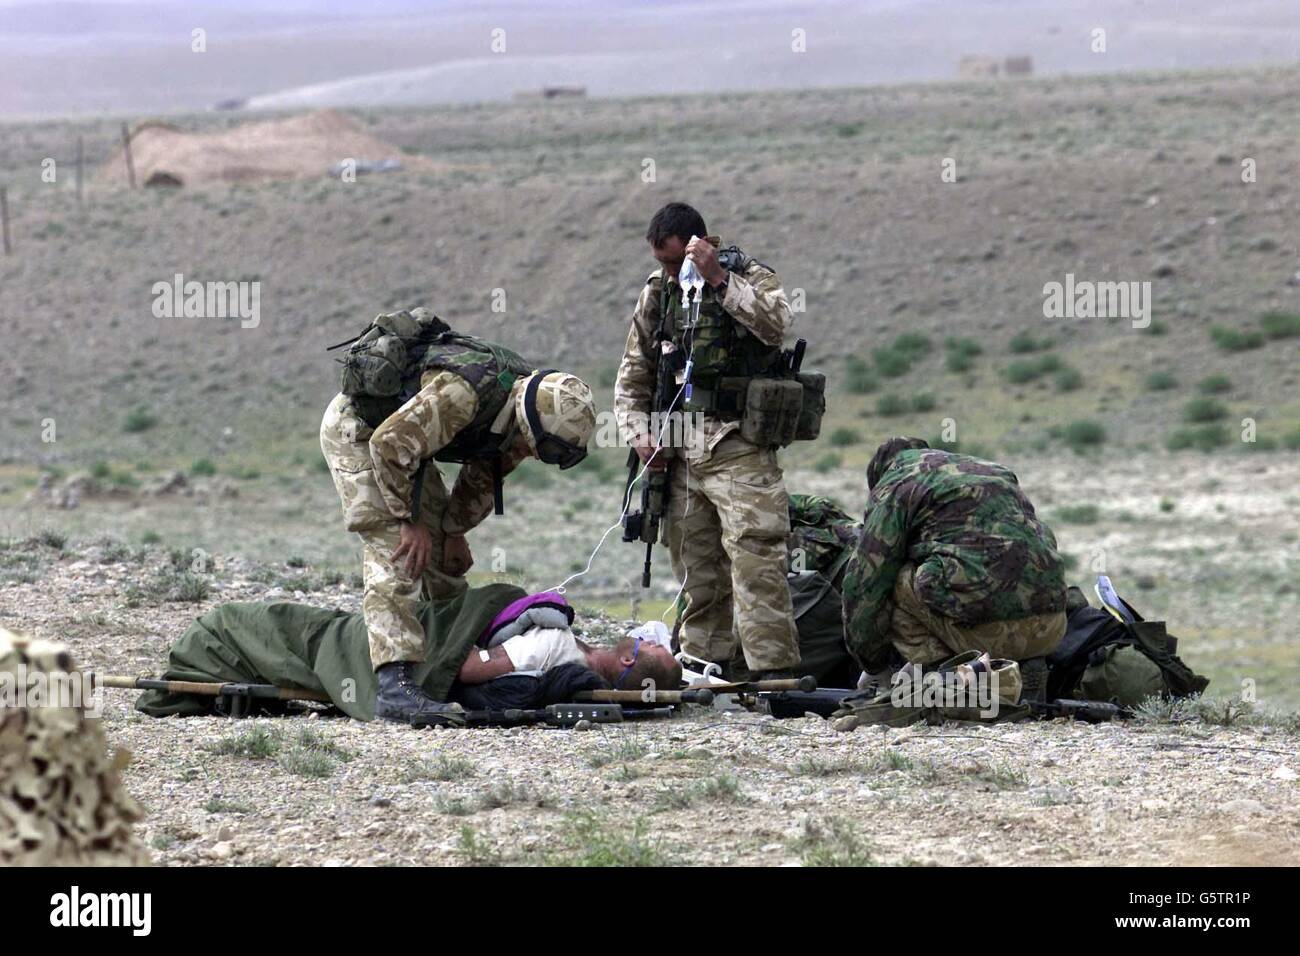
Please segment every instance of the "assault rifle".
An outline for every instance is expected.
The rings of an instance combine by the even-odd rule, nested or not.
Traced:
[[[555,704],[535,709],[467,710],[463,715],[466,727],[503,727],[540,724],[558,727],[574,727],[584,720],[590,723],[620,723],[629,720],[669,717],[674,713],[674,708],[668,707],[637,709],[626,709],[616,703],[572,703],[568,704]],[[419,728],[426,725],[414,720],[412,726]]]
[[[1064,699],[1040,702],[1026,701],[1032,713],[1037,716],[1049,719],[1063,717],[1094,723],[1130,718],[1134,716],[1134,711],[1115,704],[1099,701]]]
[[[280,687],[275,685],[237,682],[202,682],[97,674],[91,673],[90,678],[94,686],[126,689],[157,690],[175,694],[188,694],[222,698],[226,715],[233,718],[252,716],[258,702],[273,703],[285,703],[291,701],[309,701],[330,704],[332,699],[323,692],[299,688]]]
[[[622,509],[623,542],[645,542],[646,550],[641,584],[644,589],[650,587],[653,548],[660,538],[661,522],[668,505],[672,467],[671,452],[660,447],[655,454],[665,467],[657,471],[643,465],[634,447],[628,455],[629,474]],[[659,416],[659,427],[656,433],[652,419],[650,429],[658,440],[662,440],[665,430],[671,423],[671,415],[676,399],[675,388],[680,352],[664,352],[664,344],[671,341],[671,310],[663,307],[660,325],[656,333],[655,348],[657,352],[656,381],[651,410]],[[640,510],[630,511],[631,498],[637,478],[642,470]]]
[[[819,688],[813,691],[791,690],[758,693],[757,709],[777,718],[799,718],[811,713],[828,719],[838,710],[843,699],[859,693],[856,689],[840,688]],[[1028,713],[1036,717],[1047,719],[1063,717],[1094,723],[1105,722],[1132,717],[1132,711],[1114,704],[1096,701],[1067,699],[1048,701],[1022,701],[1020,705],[1028,708]]]

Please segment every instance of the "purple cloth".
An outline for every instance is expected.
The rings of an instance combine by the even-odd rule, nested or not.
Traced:
[[[570,627],[575,617],[575,611],[562,594],[550,591],[528,595],[513,602],[499,612],[477,640],[477,645],[481,647],[493,646],[508,638],[535,626],[558,627]]]

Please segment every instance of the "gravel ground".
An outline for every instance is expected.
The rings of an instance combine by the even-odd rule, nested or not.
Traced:
[[[579,731],[544,728],[424,731],[315,715],[233,722],[215,718],[156,720],[132,712],[130,692],[105,691],[104,720],[110,744],[133,753],[124,782],[148,810],[141,832],[159,864],[329,865],[510,863],[913,864],[1285,864],[1300,861],[1300,765],[1295,718],[1246,718],[1224,728],[1205,721],[1091,725],[1059,722],[986,727],[954,724],[839,734],[818,718],[789,721],[697,709],[678,719]],[[39,584],[15,582],[0,590],[0,618],[12,629],[68,642],[82,666],[128,674],[158,672],[168,644],[200,608],[197,604],[123,596],[166,573],[168,556],[155,548],[119,560],[99,547],[72,553],[30,543],[20,546],[43,561]],[[305,595],[254,580],[258,567],[232,560],[215,578],[206,600],[290,598],[355,608],[360,595],[344,583]]]

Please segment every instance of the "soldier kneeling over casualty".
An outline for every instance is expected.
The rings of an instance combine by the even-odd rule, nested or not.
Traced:
[[[929,447],[925,440],[893,437],[879,447],[867,468],[869,500],[860,537],[845,570],[843,585],[845,636],[850,651],[868,674],[890,671],[900,664],[929,665],[972,650],[1014,662],[1045,656],[1055,649],[1066,631],[1066,572],[1052,531],[1038,520],[1014,473],[999,464]]]
[[[434,601],[462,593],[473,559],[465,537],[500,502],[502,477],[528,457],[566,469],[581,461],[596,423],[591,389],[574,374],[537,368],[506,348],[455,332],[426,309],[381,315],[351,346],[344,361],[343,391],[328,405],[320,430],[321,447],[340,497],[348,530],[358,533],[363,541],[364,581],[363,611],[379,687],[375,716],[403,722],[432,719],[448,706],[426,695],[411,678],[413,665],[423,659],[423,632],[415,612],[421,594]],[[462,463],[450,494],[433,460]]]

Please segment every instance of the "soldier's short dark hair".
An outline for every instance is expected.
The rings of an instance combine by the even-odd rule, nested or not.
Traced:
[[[869,491],[873,489],[899,452],[914,449],[930,449],[929,444],[924,439],[901,436],[888,439],[879,446],[868,465],[866,473]]]
[[[706,236],[707,228],[702,216],[696,209],[685,203],[673,202],[667,204],[658,210],[651,219],[646,236],[648,242],[657,250],[669,238],[675,236],[685,243],[689,242],[692,236]]]
[[[644,681],[649,680],[652,686],[660,690],[678,690],[682,681],[682,665],[674,659],[671,663],[665,663],[661,657],[650,654],[639,654],[623,679],[621,689],[639,690],[646,686]],[[635,638],[625,637],[615,645],[615,652],[620,658],[632,655]]]

